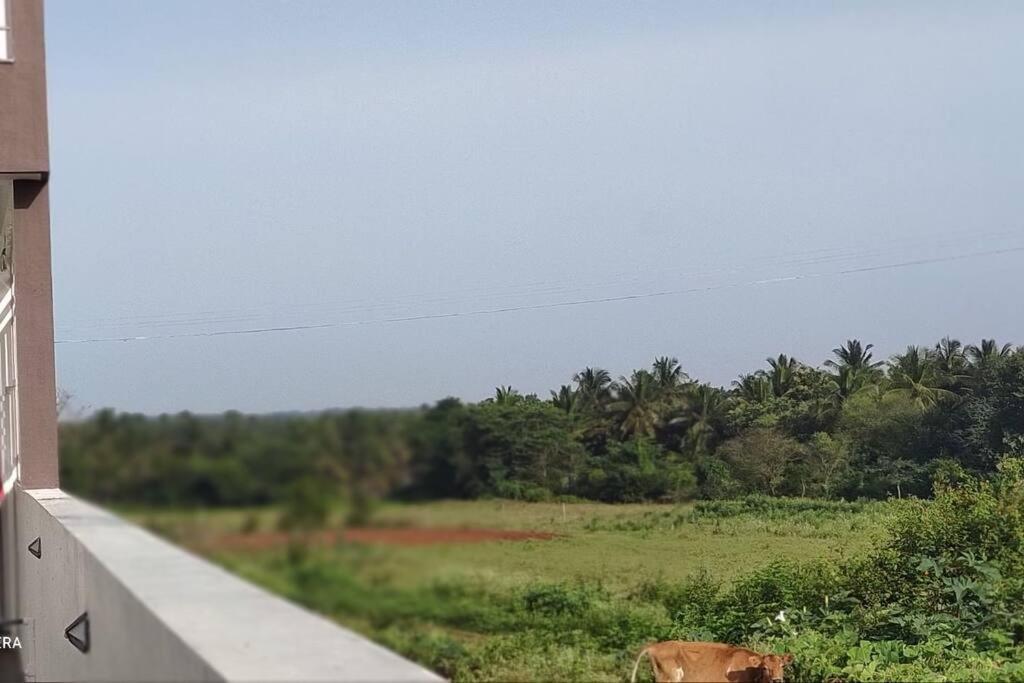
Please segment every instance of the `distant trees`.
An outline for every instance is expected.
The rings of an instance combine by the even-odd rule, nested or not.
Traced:
[[[345,500],[353,524],[366,520],[374,500],[386,496],[465,498],[496,496],[538,500],[569,495],[608,501],[678,500],[693,496],[726,497],[746,493],[856,498],[929,494],[932,473],[959,470],[969,473],[991,472],[1000,456],[1024,445],[1024,350],[989,339],[968,346],[948,336],[932,346],[912,346],[884,361],[873,358],[873,346],[852,338],[836,348],[819,368],[782,353],[768,358],[764,367],[742,375],[727,389],[693,381],[675,357],[664,356],[616,381],[602,367],[586,367],[543,400],[509,386],[497,387],[493,396],[475,405],[450,397],[414,411],[335,411],[315,415],[225,416],[165,415],[153,418],[104,410],[87,419],[61,425],[61,475],[67,488],[100,500],[165,505],[230,505],[284,503],[299,527],[326,512],[314,498]]]

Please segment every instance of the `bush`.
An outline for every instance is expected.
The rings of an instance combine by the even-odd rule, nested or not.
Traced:
[[[916,501],[898,511],[893,523],[891,547],[906,557],[924,556],[955,558],[969,551],[988,558],[1002,557],[1019,559],[1024,548],[1024,458],[1005,458],[998,465],[996,474],[988,479],[964,478],[950,483],[938,484],[937,495],[932,502]]]
[[[330,512],[330,495],[325,486],[317,480],[309,478],[304,478],[294,483],[290,486],[286,497],[283,511],[279,521],[279,527],[284,530],[312,529],[322,527]]]

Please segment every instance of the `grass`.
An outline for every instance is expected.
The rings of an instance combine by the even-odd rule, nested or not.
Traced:
[[[744,501],[679,505],[608,505],[592,503],[525,503],[506,501],[448,501],[412,505],[384,504],[374,514],[374,525],[386,526],[495,528],[554,532],[556,539],[438,546],[360,546],[344,543],[322,548],[279,547],[258,551],[217,551],[217,538],[276,529],[278,513],[275,509],[200,511],[124,511],[129,517],[267,587],[325,614],[447,675],[460,680],[622,680],[640,642],[691,635],[673,632],[673,610],[677,609],[679,587],[696,575],[724,583],[777,561],[821,560],[837,565],[862,553],[881,535],[896,503],[843,504],[818,501],[748,499]],[[338,510],[327,524],[340,526],[344,511]]]
[[[479,581],[511,587],[537,581],[598,581],[613,590],[624,592],[646,577],[677,581],[702,569],[728,580],[757,565],[780,559],[825,559],[838,562],[866,547],[880,534],[889,508],[881,502],[838,511],[802,511],[774,519],[755,511],[723,516],[702,511],[700,506],[572,504],[495,501],[447,501],[414,505],[386,504],[375,513],[374,524],[386,526],[463,527],[536,530],[560,535],[551,540],[409,547],[377,546],[356,549],[341,546],[332,551],[335,560],[366,580],[407,588],[439,581]],[[250,510],[128,512],[131,518],[184,545],[209,553],[218,535],[276,529],[277,512],[272,509]],[[219,556],[223,560],[260,558],[237,558],[230,553]],[[340,526],[341,511],[328,524]]]

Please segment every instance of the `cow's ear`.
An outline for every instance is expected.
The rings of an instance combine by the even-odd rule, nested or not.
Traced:
[[[781,660],[783,665],[786,665],[792,663],[794,659],[793,655],[789,653],[785,653],[787,654],[783,654]]]
[[[750,667],[762,667],[764,664],[764,658],[760,656],[752,656],[754,655],[748,657],[748,662]]]

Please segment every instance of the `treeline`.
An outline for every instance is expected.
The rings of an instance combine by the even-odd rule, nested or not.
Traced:
[[[1001,455],[1024,452],[1024,350],[986,340],[971,346],[946,337],[933,347],[912,347],[884,362],[873,357],[871,345],[850,339],[818,368],[782,354],[723,389],[690,379],[675,358],[659,357],[651,366],[615,380],[603,369],[588,366],[545,399],[500,386],[493,398],[471,405],[450,397],[418,410],[326,412],[314,415],[246,416],[232,412],[214,418],[185,413],[155,417],[100,411],[89,419],[61,425],[61,467],[64,487],[99,501],[154,504],[245,505],[297,500],[305,504],[344,496],[360,510],[384,495],[421,498],[498,496],[534,500],[573,497],[610,501],[671,500],[732,497],[748,493],[845,498],[929,495],[933,476],[991,472]]]

